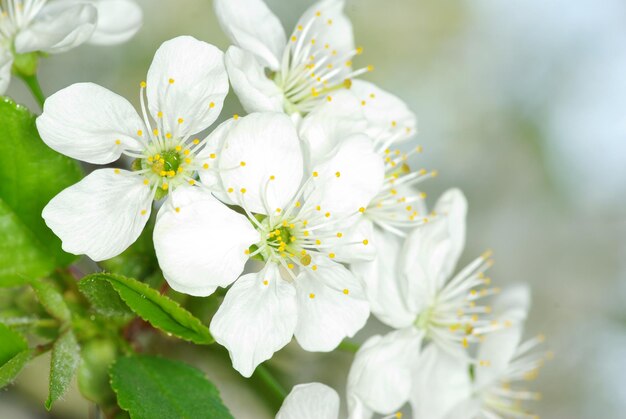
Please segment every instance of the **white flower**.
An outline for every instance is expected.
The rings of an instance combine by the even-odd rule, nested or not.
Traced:
[[[35,52],[41,52],[54,54],[64,52],[89,41],[95,44],[113,44],[125,41],[134,35],[141,25],[142,13],[138,5],[131,0],[0,0],[0,94],[4,93],[8,86],[12,64],[14,59],[13,54],[23,54]]]
[[[285,399],[279,411],[276,416],[276,419],[339,419],[340,399],[335,390],[323,384],[314,382],[294,386],[290,393]],[[357,410],[351,410],[348,416],[351,419],[366,418],[370,414]],[[381,419],[398,419],[402,418],[402,414],[395,414]]]
[[[332,101],[323,104],[302,118],[298,126],[299,135],[302,139],[309,166],[325,161],[330,150],[334,149],[342,140],[356,133],[366,133],[373,141],[375,150],[385,162],[385,181],[376,195],[365,208],[364,216],[350,234],[354,242],[365,236],[369,237],[372,245],[369,249],[373,260],[369,262],[359,263],[357,272],[366,269],[372,269],[378,263],[390,265],[395,264],[397,255],[386,250],[406,236],[406,232],[427,222],[429,218],[424,202],[425,194],[414,188],[417,184],[436,175],[436,171],[428,171],[424,169],[412,170],[408,163],[408,159],[412,154],[421,152],[421,147],[414,147],[412,151],[406,153],[392,147],[413,137],[416,132],[417,118],[399,98],[367,82],[355,80],[350,91],[343,91],[333,95]]]
[[[473,378],[464,398],[448,408],[446,419],[454,419],[460,417],[471,419],[516,418],[537,418],[537,416],[527,410],[524,405],[525,401],[540,400],[541,394],[525,389],[523,383],[534,380],[550,353],[532,351],[545,339],[541,334],[522,343],[522,324],[518,323],[511,327],[488,335],[480,345],[477,356],[479,362],[471,366]],[[515,306],[520,314],[524,309],[515,299],[519,300],[519,296],[529,292],[519,289],[509,292],[505,300],[498,298],[501,309],[509,311],[508,317],[515,316],[510,309]],[[429,398],[433,388],[425,386],[421,389],[421,399]],[[422,418],[431,418],[426,413]],[[440,389],[445,391],[445,386]]]
[[[386,335],[371,337],[359,350],[348,379],[356,395],[371,410],[382,413],[389,413],[396,410],[406,402],[417,379],[414,370],[419,367],[418,372],[427,370],[429,365],[441,363],[453,370],[464,367],[471,360],[464,349],[488,333],[508,325],[512,320],[496,321],[489,314],[492,308],[478,303],[481,298],[494,294],[498,290],[486,288],[479,290],[475,288],[490,282],[482,273],[491,263],[488,253],[478,258],[451,278],[452,273],[464,246],[467,202],[459,190],[450,190],[442,196],[435,209],[439,218],[413,231],[405,242],[398,263],[389,265],[381,264],[382,268],[390,270],[383,274],[364,275],[372,312],[381,320],[397,330]],[[433,343],[429,348],[421,352],[424,339]],[[398,252],[399,247],[395,246],[385,251]],[[451,389],[447,394],[455,394]]]
[[[383,162],[373,150],[370,139],[364,136],[354,136],[343,141],[324,163],[318,164],[310,174],[304,175],[302,150],[295,128],[289,117],[281,113],[254,113],[223,123],[211,136],[209,143],[212,148],[204,153],[209,169],[200,172],[202,183],[210,185],[219,199],[228,204],[240,207],[244,215],[221,203],[208,193],[197,191],[176,191],[173,196],[178,212],[168,207],[160,213],[155,227],[154,240],[158,258],[166,279],[173,289],[189,294],[205,296],[236,281],[212,321],[211,330],[217,341],[229,349],[234,367],[245,376],[250,376],[256,367],[289,342],[294,334],[303,349],[314,351],[331,351],[347,336],[353,336],[364,324],[370,311],[360,281],[340,263],[356,259],[366,253],[369,243],[366,238],[357,243],[351,242],[344,233],[362,216],[364,207],[378,191],[383,181]],[[259,272],[239,276],[249,257],[264,262]]]
[[[271,111],[306,114],[328,99],[329,94],[350,86],[353,78],[372,70],[372,66],[354,70],[351,59],[363,50],[354,46],[352,25],[343,12],[344,0],[320,0],[305,12],[288,38],[279,20],[268,8],[262,0],[216,0],[214,4],[218,19],[223,29],[234,44],[226,53],[226,64],[233,88],[247,112],[262,111]]]
[[[142,119],[127,100],[97,85],[89,83],[75,84],[54,94],[46,101],[43,114],[37,119],[37,126],[44,142],[55,150],[73,158],[95,164],[106,164],[116,161],[122,154],[134,158],[133,171],[114,169],[99,169],[60,193],[44,208],[43,216],[47,224],[62,241],[63,249],[73,254],[85,254],[97,261],[110,258],[119,254],[135,241],[149,218],[153,200],[158,193],[157,199],[183,186],[194,185],[197,171],[203,169],[196,156],[205,146],[205,140],[194,139],[193,135],[209,127],[217,118],[228,90],[227,76],[223,63],[223,53],[213,46],[190,37],[179,37],[164,43],[156,53],[148,74],[147,83],[142,82],[140,93]]]

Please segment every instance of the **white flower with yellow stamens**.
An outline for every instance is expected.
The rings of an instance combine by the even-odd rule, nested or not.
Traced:
[[[311,111],[321,103],[332,100],[332,93],[350,86],[353,78],[373,70],[372,66],[354,70],[352,66],[352,58],[363,50],[355,47],[351,23],[343,12],[344,0],[321,0],[308,9],[299,20],[291,35],[287,37],[279,20],[268,8],[262,0],[216,0],[214,4],[219,23],[235,45],[226,52],[226,64],[233,88],[247,112],[262,111],[272,111],[305,114]]]
[[[276,416],[276,419],[339,419],[340,401],[339,396],[335,390],[321,383],[314,382],[294,386],[285,399],[279,411]],[[361,411],[357,409],[352,409],[348,415],[348,419],[365,419],[371,416],[368,412]],[[402,419],[402,414],[398,412],[394,414],[380,419]]]
[[[155,228],[154,240],[159,262],[166,278],[173,289],[193,295],[205,296],[234,282],[210,326],[216,341],[228,348],[235,368],[244,376],[250,376],[256,367],[289,342],[294,334],[303,349],[314,351],[331,351],[347,336],[353,336],[365,323],[370,311],[360,281],[341,263],[369,255],[367,238],[353,244],[344,234],[362,215],[361,210],[379,190],[384,176],[383,162],[373,150],[370,139],[362,135],[345,139],[327,160],[305,176],[300,141],[290,118],[282,113],[255,113],[223,123],[208,140],[213,147],[204,157],[216,156],[214,170],[200,171],[200,178],[222,191],[216,194],[224,203],[241,207],[240,213],[201,190],[175,190],[173,197],[179,206],[178,212],[169,207],[160,212]],[[238,277],[250,257],[264,262],[261,271]],[[353,250],[349,255],[342,250],[349,245]]]
[[[147,81],[140,84],[142,119],[128,101],[104,88],[90,83],[75,84],[54,94],[46,101],[43,114],[37,119],[37,126],[44,142],[56,151],[76,159],[95,164],[107,164],[115,161],[123,155],[134,158],[133,171],[114,169],[99,169],[60,193],[44,208],[43,216],[47,224],[62,241],[63,249],[73,254],[85,254],[97,261],[117,256],[134,242],[143,229],[150,215],[153,199],[159,199],[181,187],[195,184],[198,170],[206,170],[209,164],[197,158],[207,141],[196,139],[193,135],[208,128],[217,118],[228,90],[227,76],[223,63],[223,53],[215,47],[190,37],[179,37],[164,43],[156,53],[148,74]],[[169,196],[165,209],[175,205]]]
[[[483,272],[492,264],[487,253],[478,258],[453,277],[452,273],[464,246],[467,203],[462,193],[457,190],[450,190],[442,196],[435,208],[440,217],[413,231],[406,240],[402,249],[397,247],[385,250],[401,253],[398,262],[389,265],[390,270],[384,275],[373,275],[365,278],[368,297],[371,303],[372,312],[382,321],[396,330],[383,337],[374,335],[359,350],[352,368],[349,379],[356,395],[371,410],[382,413],[390,413],[396,410],[408,400],[412,385],[415,381],[412,369],[422,360],[430,357],[443,358],[448,365],[461,368],[471,360],[464,349],[474,342],[478,342],[484,335],[504,327],[504,321],[495,321],[490,314],[491,308],[478,302],[482,298],[494,294],[498,290],[489,288],[477,289],[489,282]],[[421,351],[423,340],[432,342],[433,352]]]
[[[15,55],[39,52],[55,54],[67,51],[86,42],[102,45],[111,45],[126,41],[134,35],[142,24],[142,12],[138,5],[131,0],[0,0],[0,94],[4,93],[8,86]]]

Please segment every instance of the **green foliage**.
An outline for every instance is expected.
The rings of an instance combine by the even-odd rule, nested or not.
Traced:
[[[49,411],[52,406],[65,392],[73,377],[79,362],[79,347],[74,334],[70,329],[62,334],[54,344],[52,350],[49,387],[49,395],[45,405]]]
[[[131,419],[178,418],[201,419],[205,418],[218,419],[233,418],[222,402],[217,389],[211,382],[207,380],[202,372],[188,365],[178,362],[150,356],[132,356],[120,358],[111,368],[111,384],[117,395],[119,405],[130,413]]]
[[[82,279],[79,284],[79,288],[99,312],[111,314],[122,314],[121,303],[122,301],[135,313],[155,327],[167,333],[198,344],[210,344],[214,342],[208,328],[199,320],[173,300],[161,294],[156,290],[134,279],[112,274],[99,273],[90,275]],[[117,297],[113,296],[111,290],[106,288],[107,286],[117,292]]]
[[[25,108],[6,98],[0,98],[0,274],[0,286],[7,286],[23,284],[30,280],[44,276],[57,267],[68,265],[76,258],[62,251],[59,239],[48,229],[41,217],[42,210],[49,200],[62,190],[78,181],[82,177],[80,168],[76,162],[51,150],[41,140],[36,129],[34,116]]]
[[[115,395],[110,386],[110,382],[108,372],[111,365],[117,357],[118,353],[117,347],[114,341],[107,339],[97,339],[86,343],[81,349],[81,363],[78,372],[78,386],[83,396],[88,399],[102,406],[106,406],[115,405]]]
[[[22,336],[5,325],[0,323],[0,388],[10,384],[25,364],[30,359],[31,354],[26,341]]]
[[[30,282],[40,302],[49,314],[62,322],[67,322],[71,320],[71,312],[61,293],[52,281],[45,279],[41,279]]]

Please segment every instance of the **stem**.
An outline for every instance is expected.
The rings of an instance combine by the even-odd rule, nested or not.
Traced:
[[[347,340],[344,340],[339,344],[338,349],[342,350],[347,352],[354,353],[358,352],[360,345],[351,341]]]
[[[259,365],[256,369],[255,374],[259,379],[276,398],[282,402],[285,398],[287,396],[287,392],[284,388],[272,374],[264,365]]]
[[[27,75],[19,74],[19,77],[23,80],[42,109],[45,101],[45,97],[42,90],[36,75],[32,75],[28,76]]]

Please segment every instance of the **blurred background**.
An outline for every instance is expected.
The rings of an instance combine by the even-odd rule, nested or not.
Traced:
[[[439,169],[440,176],[423,187],[432,199],[451,185],[463,188],[470,201],[468,241],[463,263],[490,247],[495,250],[496,263],[490,275],[502,285],[528,281],[533,291],[533,309],[526,329],[529,337],[542,332],[555,355],[533,386],[543,393],[543,399],[532,408],[544,418],[626,418],[626,229],[626,3],[622,0],[456,0],[443,2],[416,0],[348,0],[347,12],[353,21],[357,43],[365,48],[361,63],[376,65],[368,79],[403,98],[420,118],[418,141],[426,150],[413,165]],[[47,95],[78,81],[94,81],[138,103],[139,82],[144,79],[155,50],[163,41],[186,33],[226,49],[229,44],[216,22],[210,0],[141,0],[145,16],[143,30],[126,45],[110,48],[84,47],[41,61],[40,80]],[[49,417],[88,418],[88,405],[72,393],[49,414],[43,410],[47,361],[43,360],[26,368],[16,386],[0,394],[0,417],[8,419]],[[293,343],[275,357],[274,363],[283,375],[285,386],[319,380],[343,392],[351,354],[305,354]],[[180,357],[205,369],[221,389],[225,401],[237,418],[269,418],[273,414],[225,363],[183,346],[170,349]],[[288,33],[311,0],[266,0],[283,21]],[[7,93],[32,109],[39,109],[17,79]],[[222,117],[243,112],[231,92]],[[361,340],[385,328],[374,321],[356,337]]]

